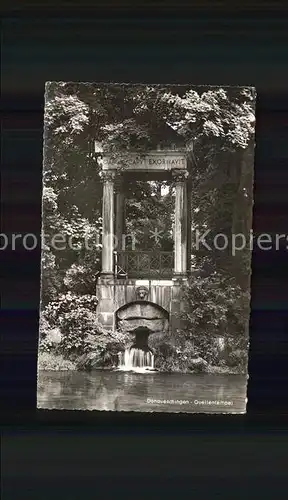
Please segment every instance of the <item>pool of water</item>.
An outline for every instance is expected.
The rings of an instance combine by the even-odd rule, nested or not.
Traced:
[[[117,371],[71,372],[56,372],[40,371],[38,375],[38,387],[37,404],[38,408],[47,409],[120,411],[159,412],[219,413],[245,413],[246,403],[246,389],[247,379],[246,375],[183,374],[143,373],[121,372]]]

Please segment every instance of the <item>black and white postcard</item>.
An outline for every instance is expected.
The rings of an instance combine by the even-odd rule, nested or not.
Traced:
[[[251,259],[253,243],[252,222],[256,90],[252,87],[103,83],[47,82],[45,92],[41,302],[38,361],[37,408],[47,409],[189,413],[246,413],[248,369]]]

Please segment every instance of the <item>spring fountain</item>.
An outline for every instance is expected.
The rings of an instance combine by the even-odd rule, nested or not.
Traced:
[[[150,333],[149,329],[145,327],[137,327],[133,332],[135,336],[135,340],[132,346],[125,349],[125,351],[119,354],[119,360],[118,369],[122,371],[132,371],[141,373],[154,371],[154,355],[148,345],[148,337]]]

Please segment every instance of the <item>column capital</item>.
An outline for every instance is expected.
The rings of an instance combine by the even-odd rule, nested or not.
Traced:
[[[122,177],[121,173],[117,172],[114,179],[114,189],[116,194],[120,194],[122,193],[123,185],[123,175]]]
[[[189,172],[186,170],[179,170],[174,169],[176,170],[172,170],[172,177],[174,182],[177,183],[182,183],[186,181],[189,175]]]
[[[114,182],[116,177],[116,172],[112,170],[107,170],[103,171],[103,169],[100,175],[104,183],[105,182]]]

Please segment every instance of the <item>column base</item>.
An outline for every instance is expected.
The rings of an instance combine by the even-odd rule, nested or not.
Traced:
[[[174,274],[172,280],[173,286],[172,284],[171,317],[171,324],[172,332],[175,331],[183,326],[183,323],[181,317],[181,313],[184,307],[183,294],[183,286],[187,286],[188,282],[187,276],[183,274]]]
[[[105,328],[114,330],[115,324],[115,308],[114,297],[115,293],[114,286],[114,275],[110,273],[101,273],[97,280],[96,291],[96,295],[98,299],[97,312],[97,318],[100,324]]]
[[[186,273],[173,273],[172,281],[180,281],[178,282],[187,281],[188,279],[188,274]]]
[[[114,278],[114,273],[112,272],[102,272],[99,274],[99,278]]]

